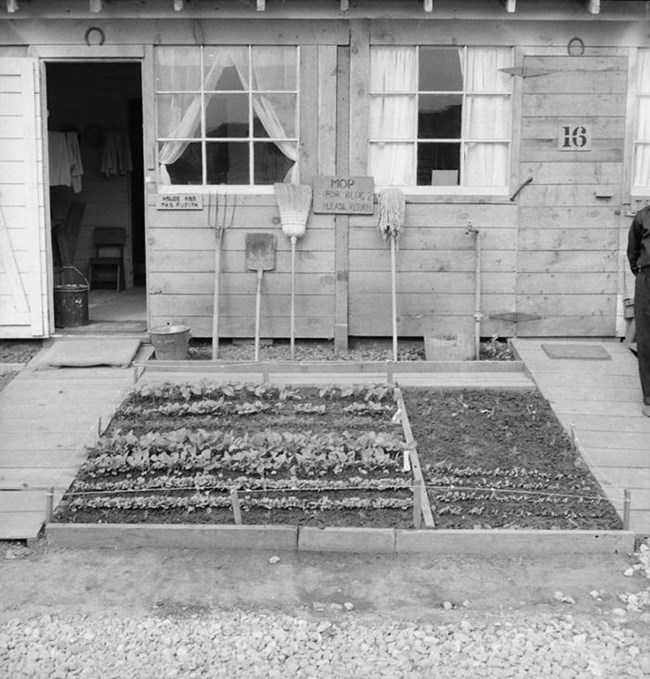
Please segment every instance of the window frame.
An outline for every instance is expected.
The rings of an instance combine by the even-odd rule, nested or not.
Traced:
[[[294,95],[296,103],[295,116],[295,128],[296,136],[278,141],[287,141],[295,145],[298,156],[298,176],[300,172],[302,126],[301,109],[301,69],[302,65],[301,44],[285,44],[271,45],[264,43],[243,43],[231,44],[221,43],[217,45],[185,45],[167,44],[153,47],[153,90],[155,178],[158,194],[189,193],[204,194],[216,191],[220,193],[259,194],[273,194],[273,184],[256,184],[252,181],[247,184],[207,184],[207,143],[233,142],[244,142],[248,143],[249,178],[254,181],[254,147],[256,143],[274,143],[274,137],[254,137],[254,117],[253,94],[283,94]],[[276,46],[282,48],[292,47],[296,54],[295,76],[296,90],[257,90],[252,88],[253,49],[257,47],[269,48]],[[156,48],[187,47],[199,50],[199,89],[186,91],[158,89],[156,79]],[[246,94],[248,101],[248,137],[208,137],[206,127],[206,94]],[[204,53],[210,49],[215,50],[221,48],[246,48],[248,53],[248,77],[249,87],[238,90],[205,90],[205,68]],[[158,101],[160,95],[165,96],[174,95],[201,96],[200,134],[192,138],[175,138],[159,136]],[[167,184],[162,182],[160,176],[160,153],[162,144],[169,142],[201,143],[201,184]]]
[[[369,82],[368,95],[371,107],[373,98],[383,96],[415,96],[416,103],[414,111],[416,133],[420,96],[441,95],[461,95],[461,112],[466,111],[467,97],[498,96],[508,100],[510,116],[510,131],[507,139],[483,139],[469,138],[468,131],[470,124],[469,117],[461,113],[461,138],[404,138],[397,140],[385,140],[379,137],[368,136],[368,157],[370,161],[370,148],[373,143],[413,144],[415,147],[413,176],[417,179],[418,145],[422,143],[459,143],[460,149],[459,185],[416,185],[397,186],[407,194],[437,196],[451,195],[466,196],[470,195],[501,196],[508,196],[511,183],[513,160],[513,151],[515,144],[515,115],[517,91],[512,79],[508,92],[470,92],[467,86],[467,53],[469,48],[492,47],[510,49],[510,66],[515,66],[517,55],[516,49],[513,45],[491,44],[479,45],[469,44],[457,45],[426,43],[399,45],[405,47],[412,47],[416,49],[416,90],[412,92],[378,92],[372,90]],[[462,91],[437,91],[419,90],[420,60],[420,50],[429,48],[462,49],[462,58],[461,71],[463,79]],[[507,164],[504,170],[506,182],[503,186],[466,186],[462,184],[465,176],[466,146],[472,143],[487,143],[507,146]],[[370,45],[370,59],[373,50],[394,46],[380,43],[375,43]],[[379,190],[390,186],[377,185]]]
[[[643,90],[639,85],[639,71],[641,67],[641,53],[646,52],[650,58],[650,47],[639,46],[632,49],[629,56],[628,97],[627,115],[629,140],[629,162],[624,163],[629,175],[629,179],[626,183],[629,188],[629,194],[631,199],[641,200],[650,196],[650,184],[643,186],[634,184],[637,148],[641,146],[650,146],[650,141],[639,141],[637,137],[640,114],[640,103],[642,99],[650,99],[650,82]]]

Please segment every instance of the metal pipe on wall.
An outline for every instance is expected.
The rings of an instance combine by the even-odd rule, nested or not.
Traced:
[[[475,248],[475,301],[473,319],[474,317],[474,356],[475,360],[479,360],[480,354],[481,325],[482,318],[481,299],[482,270],[481,269],[481,241],[482,235],[478,229],[474,228],[470,220],[467,228],[466,233],[474,238]]]

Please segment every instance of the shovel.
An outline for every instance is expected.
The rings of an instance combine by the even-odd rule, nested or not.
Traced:
[[[259,361],[260,331],[261,303],[261,291],[263,271],[272,270],[275,265],[275,261],[276,239],[274,235],[266,233],[250,233],[246,235],[246,256],[247,268],[257,272],[256,312],[255,319],[255,361]]]

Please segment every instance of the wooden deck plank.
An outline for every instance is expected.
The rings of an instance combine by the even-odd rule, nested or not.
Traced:
[[[608,361],[557,359],[551,359],[541,347],[547,340],[516,338],[513,342],[513,346],[568,433],[574,432],[580,452],[618,512],[622,515],[622,495],[625,488],[632,489],[631,529],[641,534],[650,534],[650,443],[650,419],[643,417],[641,410],[642,396],[639,382],[637,358],[622,342],[614,341],[600,343],[612,358]]]
[[[32,540],[36,538],[44,522],[45,513],[33,512],[10,512],[0,514],[0,539],[9,540]]]

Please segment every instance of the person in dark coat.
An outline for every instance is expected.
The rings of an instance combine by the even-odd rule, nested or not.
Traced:
[[[633,220],[628,235],[628,242],[627,255],[631,270],[635,277],[635,287],[634,310],[636,329],[636,338],[639,372],[643,397],[642,411],[645,416],[650,417],[650,205],[638,211]]]

